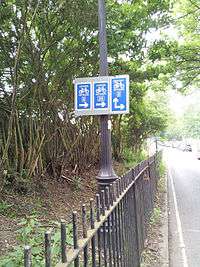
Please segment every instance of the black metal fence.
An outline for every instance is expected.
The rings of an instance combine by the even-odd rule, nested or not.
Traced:
[[[79,267],[86,266],[98,267],[102,266],[109,267],[139,267],[141,253],[144,247],[144,243],[146,236],[147,223],[153,209],[154,198],[158,179],[159,179],[158,164],[160,160],[160,154],[157,154],[142,162],[100,193],[96,195],[96,200],[91,199],[88,211],[85,204],[82,207],[82,212],[81,216],[74,211],[72,215],[73,231],[73,247],[67,247],[66,226],[64,222],[61,222],[61,243],[60,248],[61,260],[55,267],[63,267],[72,266]],[[51,246],[51,232],[45,232],[45,267],[52,267]],[[31,267],[31,248],[26,246],[24,252],[24,267]]]

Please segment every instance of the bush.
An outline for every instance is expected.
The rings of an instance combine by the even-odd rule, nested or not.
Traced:
[[[43,226],[36,216],[31,216],[22,220],[20,224],[20,228],[18,231],[18,235],[17,237],[18,241],[21,245],[16,246],[13,251],[4,256],[0,258],[0,267],[19,267],[23,266],[24,255],[23,254],[23,245],[30,245],[32,254],[32,267],[40,267],[44,266],[44,233],[46,230],[46,226],[47,225]],[[60,225],[56,222],[51,223],[51,227],[53,226],[51,241],[52,265],[58,262],[60,255]],[[72,225],[68,223],[67,228],[67,240],[69,246],[73,245],[72,232]]]
[[[122,155],[124,162],[124,163],[127,168],[133,167],[139,163],[140,162],[144,160],[147,156],[145,152],[143,150],[138,152],[134,152],[131,148],[125,148],[123,151],[123,157]]]

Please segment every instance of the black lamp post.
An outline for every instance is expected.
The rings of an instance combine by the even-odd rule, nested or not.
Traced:
[[[101,128],[100,145],[101,149],[100,156],[100,170],[98,175],[97,178],[100,189],[104,189],[105,187],[106,186],[110,184],[117,179],[117,175],[115,173],[113,169],[112,162],[111,136],[111,127],[110,116],[106,115],[101,115],[100,118],[100,130]],[[99,27],[99,37],[100,59],[100,76],[108,76],[108,71],[107,50],[107,45],[106,26],[106,22],[105,1],[103,0],[98,0]]]

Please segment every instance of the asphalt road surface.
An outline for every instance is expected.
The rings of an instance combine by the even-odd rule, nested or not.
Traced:
[[[170,267],[200,267],[200,160],[197,160],[195,156],[192,152],[183,152],[176,149],[167,149],[164,153],[168,168],[169,196],[169,247]]]

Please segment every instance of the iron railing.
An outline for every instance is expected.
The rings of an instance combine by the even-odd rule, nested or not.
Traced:
[[[160,154],[157,154],[142,162],[132,169],[103,191],[96,195],[95,206],[92,198],[89,204],[89,210],[86,209],[86,205],[82,205],[82,213],[80,217],[81,225],[78,221],[78,216],[77,212],[73,212],[72,216],[73,232],[73,247],[67,249],[66,227],[65,223],[61,221],[61,260],[55,267],[64,267],[73,266],[78,267],[87,266],[98,267],[102,266],[109,267],[139,267],[141,253],[144,248],[144,242],[146,237],[147,223],[149,220],[153,206],[157,182],[159,178],[158,165]],[[52,267],[51,246],[51,232],[45,232],[45,267]],[[24,250],[24,267],[31,267],[31,248],[27,245]]]

